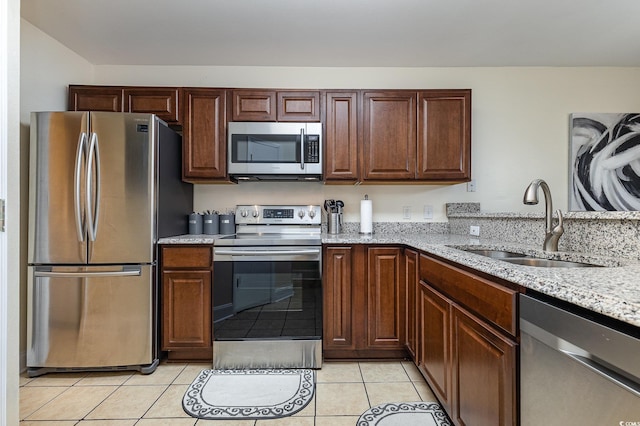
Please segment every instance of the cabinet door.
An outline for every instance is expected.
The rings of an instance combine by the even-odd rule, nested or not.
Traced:
[[[453,387],[454,399],[453,420],[460,425],[488,426],[505,425],[515,425],[517,421],[516,376],[516,344],[493,331],[483,322],[454,304],[452,312],[453,358]]]
[[[405,275],[406,296],[405,335],[405,345],[412,359],[417,362],[417,343],[418,339],[417,332],[417,319],[418,283],[418,253],[412,250],[404,249]]]
[[[451,404],[451,342],[450,338],[451,328],[450,312],[451,306],[448,300],[442,295],[421,280],[419,298],[419,334],[418,367],[426,378],[432,390],[449,413]]]
[[[405,288],[401,248],[371,247],[368,251],[368,280],[367,291],[368,295],[367,312],[367,343],[368,349],[403,349],[405,344]]]
[[[358,180],[358,120],[357,92],[327,92],[326,97],[326,124],[324,168],[324,178],[326,182],[342,181],[351,182]]]
[[[438,180],[465,181],[470,180],[471,172],[471,90],[431,90],[418,93],[418,127],[417,156],[417,179]]]
[[[153,113],[169,124],[179,124],[180,120],[178,97],[179,88],[170,88],[137,87],[133,88],[124,88],[124,111],[138,113]]]
[[[166,350],[186,348],[204,348],[211,347],[212,339],[211,304],[211,271],[171,271],[162,273],[163,297],[163,336],[162,349]]]
[[[184,89],[182,94],[183,116],[183,180],[193,182],[203,182],[219,180],[227,181],[226,168],[226,94],[225,90],[209,89]]]
[[[320,91],[280,91],[276,93],[278,106],[277,111],[277,121],[302,122],[320,122]]]
[[[70,85],[68,91],[68,111],[94,111],[123,112],[123,88],[110,86],[84,86]]]
[[[276,107],[276,92],[271,90],[234,90],[232,104],[232,121],[276,121],[277,116]]]
[[[400,91],[382,91],[380,92],[364,92],[363,97],[363,171],[362,176],[363,180],[415,180],[416,164],[416,92]]]
[[[324,252],[323,259],[324,266],[323,279],[324,292],[323,301],[324,322],[323,327],[323,345],[325,350],[338,349],[354,350],[356,346],[354,331],[353,312],[357,309],[353,306],[352,275],[352,266],[354,249],[350,247],[327,247]]]

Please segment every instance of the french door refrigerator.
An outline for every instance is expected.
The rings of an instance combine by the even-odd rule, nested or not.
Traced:
[[[181,137],[154,115],[104,112],[41,112],[31,114],[27,315],[27,364],[29,376],[35,376],[53,371],[126,369],[139,370],[146,374],[153,372],[158,364],[157,317],[158,292],[156,274],[157,238],[187,233],[187,218],[193,206],[193,186],[181,181]]]

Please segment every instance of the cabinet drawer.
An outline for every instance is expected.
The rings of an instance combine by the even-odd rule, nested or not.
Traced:
[[[211,247],[207,246],[187,247],[184,246],[172,247],[163,246],[162,249],[162,269],[189,268],[201,268],[208,269],[212,267],[212,252]]]
[[[421,254],[420,259],[420,278],[458,303],[487,320],[494,325],[513,336],[517,334],[516,302],[518,292],[435,259]]]

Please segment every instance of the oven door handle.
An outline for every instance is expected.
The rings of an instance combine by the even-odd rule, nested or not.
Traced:
[[[217,255],[246,256],[263,256],[286,255],[297,255],[320,254],[320,249],[307,249],[285,250],[223,250],[214,250],[214,256]]]

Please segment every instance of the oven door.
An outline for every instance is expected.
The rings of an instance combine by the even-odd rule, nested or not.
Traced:
[[[214,340],[219,341],[231,340],[240,341],[257,339],[284,340],[322,340],[322,330],[321,246],[293,246],[277,247],[214,247],[214,284],[213,288],[214,316]]]

